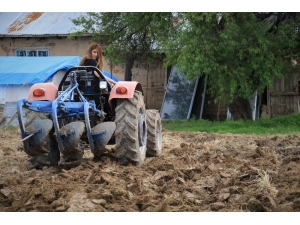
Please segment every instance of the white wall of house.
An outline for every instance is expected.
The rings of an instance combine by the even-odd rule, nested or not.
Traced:
[[[0,104],[4,104],[7,102],[13,102],[17,101],[21,99],[26,99],[28,95],[29,90],[32,85],[5,85],[7,86],[0,85]],[[67,70],[60,70],[54,75],[53,79],[48,81],[49,82],[53,82],[57,84],[59,84],[63,77],[66,71]]]
[[[18,85],[9,85],[5,86],[1,85],[0,88],[0,104],[4,104],[7,102],[13,102],[18,101],[18,100],[23,98],[27,98],[28,92],[31,86],[25,85],[20,86]]]

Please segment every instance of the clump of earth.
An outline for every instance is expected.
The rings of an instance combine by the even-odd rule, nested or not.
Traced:
[[[0,211],[5,212],[114,212],[128,211],[133,212],[260,212],[300,212],[300,181],[299,177],[300,165],[300,134],[278,135],[244,135],[220,134],[197,132],[191,133],[163,131],[163,154],[159,157],[147,157],[142,167],[122,166],[118,164],[114,145],[108,145],[106,151],[101,158],[94,160],[91,152],[86,150],[82,161],[76,165],[71,166],[61,165],[57,167],[45,167],[41,170],[30,169],[26,154],[22,149],[20,130],[6,130],[0,129]]]

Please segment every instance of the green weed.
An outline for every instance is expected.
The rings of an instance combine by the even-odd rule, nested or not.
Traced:
[[[188,120],[176,120],[164,121],[162,122],[163,128],[169,131],[174,131],[193,132],[200,131],[198,132],[218,133],[223,134],[227,133],[240,134],[275,134],[300,133],[300,113],[296,113],[288,115],[274,118],[266,119],[259,119],[255,121],[250,120],[246,121],[241,120],[237,121],[228,120],[224,121],[216,121],[200,120],[196,120],[194,117]]]

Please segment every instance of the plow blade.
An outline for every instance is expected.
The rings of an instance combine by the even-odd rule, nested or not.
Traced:
[[[60,138],[64,147],[63,149],[60,149],[63,154],[66,155],[67,155],[72,152],[80,151],[82,150],[78,149],[78,144],[79,140],[80,140],[85,128],[85,126],[84,122],[79,121],[77,122],[73,122],[68,124],[64,126],[60,129]]]
[[[99,124],[92,128],[91,130],[91,134],[94,142],[94,146],[90,144],[92,153],[96,156],[98,156],[103,150],[111,138],[116,128],[116,126],[114,122],[106,122]]]
[[[33,123],[31,125],[26,128],[25,136],[27,136],[23,139],[29,138],[26,140],[24,140],[24,148],[26,153],[32,156],[37,156],[49,152],[44,146],[44,144],[47,140],[49,133],[52,128],[53,124],[51,120],[49,119],[43,119],[45,120],[40,120]]]

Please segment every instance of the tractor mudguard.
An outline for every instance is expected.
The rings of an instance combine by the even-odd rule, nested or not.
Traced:
[[[43,100],[54,101],[57,97],[58,89],[58,85],[54,83],[37,83],[39,84],[34,84],[30,89],[28,93],[28,99],[26,100],[39,100],[39,101]],[[36,90],[37,89],[41,89],[44,91],[44,95],[42,96],[37,97],[33,95],[34,90]]]
[[[115,100],[118,99],[133,98],[134,96],[134,92],[135,90],[139,91],[143,93],[142,87],[140,83],[136,81],[118,81],[113,87],[110,94],[108,102],[112,111],[114,112],[115,110],[116,105]],[[127,92],[123,94],[117,92],[117,89],[123,87],[127,88]]]

